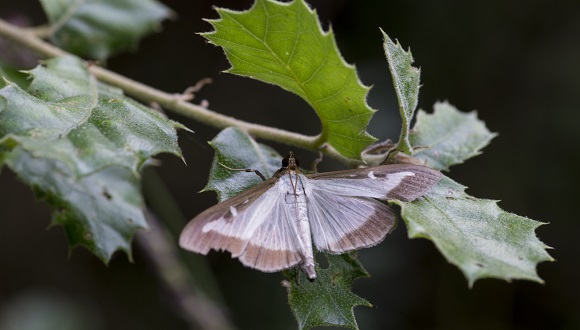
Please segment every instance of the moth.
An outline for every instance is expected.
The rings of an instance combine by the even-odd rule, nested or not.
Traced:
[[[269,179],[233,197],[206,210],[191,220],[182,231],[179,241],[181,248],[206,255],[211,249],[229,251],[233,258],[237,258],[246,266],[266,272],[274,272],[299,265],[311,281],[316,278],[313,247],[324,253],[339,254],[354,250],[373,246],[381,242],[396,225],[396,214],[383,201],[393,200],[412,201],[425,194],[442,176],[440,172],[421,165],[399,164],[311,174],[300,173],[298,161],[291,152],[282,162],[282,167]]]

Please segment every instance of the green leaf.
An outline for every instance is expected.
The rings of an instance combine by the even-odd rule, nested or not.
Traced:
[[[399,110],[402,120],[402,128],[400,137],[396,149],[406,154],[411,155],[413,151],[412,146],[409,140],[409,132],[410,124],[417,106],[420,84],[420,69],[416,68],[412,66],[413,60],[410,50],[406,53],[399,42],[395,43],[391,40],[385,32],[381,29],[384,39],[383,45],[385,53],[389,66],[399,105]]]
[[[208,183],[202,191],[214,191],[218,194],[218,198],[220,202],[228,199],[263,181],[259,177],[256,173],[230,170],[219,164],[235,169],[248,169],[257,170],[268,179],[281,167],[282,157],[273,149],[268,146],[258,143],[248,135],[242,131],[236,128],[226,128],[219,133],[209,144],[215,149],[215,155],[210,173]]]
[[[466,160],[479,154],[481,149],[485,147],[496,135],[488,130],[483,122],[477,118],[476,112],[462,113],[448,103],[444,102],[434,104],[434,114],[428,114],[422,110],[418,113],[416,123],[410,136],[410,140],[415,149],[414,157],[425,161],[428,166],[440,170],[447,170],[450,166],[462,163]]]
[[[104,262],[108,263],[113,253],[118,250],[124,251],[131,258],[131,242],[136,229],[146,229],[147,225],[142,212],[143,202],[140,193],[139,182],[128,169],[117,167],[110,167],[75,180],[69,168],[62,163],[48,158],[36,158],[22,148],[18,147],[6,155],[6,165],[17,173],[23,182],[31,186],[39,198],[46,198],[52,210],[52,225],[63,225],[70,247],[85,246]]]
[[[40,0],[50,22],[52,31],[52,41],[66,50],[74,54],[100,60],[105,60],[112,54],[136,48],[138,41],[147,34],[159,29],[160,21],[170,16],[170,10],[159,2],[152,0]]]
[[[298,323],[299,329],[309,329],[316,326],[339,326],[358,329],[353,310],[354,306],[372,306],[368,301],[352,293],[350,288],[355,279],[361,277],[368,277],[368,274],[356,259],[348,254],[341,255],[326,255],[329,265],[326,270],[316,266],[317,279],[310,283],[297,267],[283,272],[288,279],[287,285],[289,303]]]
[[[4,79],[0,78],[0,88],[4,87],[11,82],[15,83],[22,87],[23,85],[24,87],[28,86],[29,82],[26,78],[26,74],[12,66],[3,62],[0,58],[0,77],[3,77]]]
[[[11,83],[0,90],[0,165],[4,163],[19,176],[22,181],[33,187],[38,196],[45,197],[53,210],[53,224],[63,225],[71,246],[84,245],[106,263],[117,249],[125,251],[130,255],[130,243],[136,229],[146,227],[141,210],[142,201],[139,192],[139,171],[143,164],[154,155],[165,152],[181,156],[177,143],[176,124],[155,111],[126,98],[116,89],[97,83],[78,59],[71,57],[63,57],[48,61],[45,67],[38,67],[31,71],[33,79],[27,92]]]
[[[427,195],[411,203],[393,201],[402,208],[402,216],[406,223],[410,238],[426,238],[432,240],[436,246],[449,262],[459,267],[467,278],[470,286],[479,278],[497,278],[506,280],[523,279],[542,282],[536,272],[536,265],[541,262],[553,260],[546,251],[547,246],[538,239],[534,232],[542,223],[501,210],[495,201],[474,198],[464,193],[465,187],[444,176],[431,190]]]
[[[157,112],[124,97],[119,91],[97,83],[78,59],[71,57],[64,57],[47,61],[47,67],[38,67],[30,72],[33,79],[27,92],[12,84],[0,90],[0,96],[7,101],[6,108],[0,112],[0,144],[9,145],[18,144],[37,157],[54,159],[62,162],[72,169],[74,175],[85,175],[109,166],[123,166],[137,174],[141,165],[153,155],[163,152],[168,152],[180,156],[175,129],[178,124],[168,120]]]
[[[376,140],[366,132],[366,127],[374,112],[366,103],[366,98],[369,88],[363,85],[358,78],[355,68],[344,61],[337,48],[332,31],[323,32],[315,12],[311,10],[303,0],[297,0],[287,3],[265,0],[257,0],[250,10],[241,12],[218,8],[221,19],[208,20],[216,30],[201,34],[215,44],[223,48],[232,66],[227,72],[249,77],[277,85],[300,96],[315,110],[321,121],[322,129],[320,142],[329,144],[346,157],[359,159],[362,150]]]
[[[420,237],[430,239],[447,259],[463,271],[471,287],[477,279],[490,277],[508,280],[515,279],[526,279],[541,282],[536,272],[536,266],[539,262],[553,260],[544,249],[548,247],[536,238],[534,231],[541,223],[503,211],[497,205],[496,201],[477,199],[464,193],[465,188],[445,176],[428,194],[412,203],[394,202],[400,205],[411,238]],[[431,167],[441,170],[447,170],[450,166],[461,163],[467,159],[479,154],[481,149],[488,144],[494,136],[477,117],[475,112],[462,113],[448,103],[435,103],[433,115],[420,111],[410,139],[415,151],[414,156],[424,161]]]

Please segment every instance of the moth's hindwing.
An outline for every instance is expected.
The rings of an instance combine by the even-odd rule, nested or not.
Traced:
[[[376,200],[389,200],[396,199],[404,201],[411,201],[421,196],[439,180],[442,174],[427,167],[414,165],[386,165],[376,167],[321,173],[308,175],[310,188],[308,212],[313,235],[313,241],[319,250],[332,253],[341,253],[378,244],[396,225],[396,216],[388,206]]]

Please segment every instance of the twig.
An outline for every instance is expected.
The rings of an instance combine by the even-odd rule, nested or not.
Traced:
[[[192,104],[173,94],[167,93],[154,88],[95,65],[90,65],[89,70],[100,81],[120,88],[128,95],[146,104],[157,103],[167,110],[187,117],[207,125],[220,129],[228,127],[236,127],[258,138],[293,146],[313,151],[322,151],[327,157],[336,159],[349,167],[361,162],[346,158],[329,146],[322,148],[324,138],[320,135],[309,136],[276,128],[247,122],[215,112],[201,105]],[[33,29],[27,29],[14,26],[0,19],[0,36],[29,49],[46,58],[68,55],[68,53],[39,38]]]
[[[145,212],[148,223],[151,229],[147,232],[139,231],[136,237],[136,241],[143,250],[145,250],[147,256],[170,293],[176,300],[179,309],[183,317],[190,325],[192,329],[205,329],[209,330],[218,329],[234,329],[220,307],[215,304],[193,285],[190,284],[192,280],[185,267],[179,259],[177,253],[165,228],[162,227],[157,220],[151,213]]]

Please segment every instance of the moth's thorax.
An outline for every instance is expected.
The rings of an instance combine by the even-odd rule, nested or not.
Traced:
[[[285,198],[286,203],[306,203],[305,193],[304,188],[304,180],[308,180],[302,175],[298,174],[292,171],[288,171],[286,174],[280,177],[280,192],[285,195],[284,200]]]
[[[305,192],[305,181],[307,180],[303,175],[290,172],[279,179],[279,192],[283,201],[285,202],[288,214],[294,222],[308,221],[307,204],[307,200]]]

